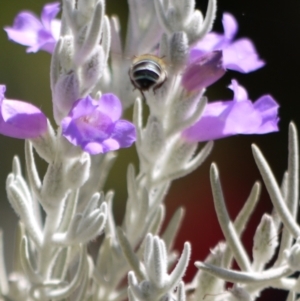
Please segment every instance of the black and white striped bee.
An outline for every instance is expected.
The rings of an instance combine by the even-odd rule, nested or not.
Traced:
[[[153,92],[154,92],[164,84],[167,79],[167,67],[165,61],[157,56],[152,54],[145,54],[134,57],[132,64],[129,70],[129,76],[132,83],[134,87],[140,91],[145,100],[145,97],[143,92],[148,90],[152,88]]]

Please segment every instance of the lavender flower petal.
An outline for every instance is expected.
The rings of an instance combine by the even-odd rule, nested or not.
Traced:
[[[209,33],[200,41],[193,47],[190,50],[189,58],[189,62],[191,63],[196,60],[203,55],[214,50],[218,49],[222,49],[222,48],[217,46],[224,40],[224,39],[223,35],[216,33],[213,32]]]
[[[233,92],[234,93],[233,100],[238,101],[242,101],[248,99],[248,93],[246,89],[242,86],[239,85],[237,81],[237,80],[232,79],[231,84],[230,83],[229,87]]]
[[[7,32],[9,39],[13,41],[22,45],[29,46],[26,51],[29,52],[36,52],[42,50],[52,53],[59,36],[60,28],[60,21],[55,19],[54,19],[59,11],[59,2],[54,2],[56,3],[51,3],[44,6],[41,16],[41,22],[33,13],[24,11],[18,14],[15,18],[14,23],[12,27],[6,27],[3,29]]]
[[[241,95],[248,96],[243,90],[237,91],[241,88],[233,82],[232,85],[236,99],[229,101],[218,101],[207,105],[201,118],[197,123],[183,132],[183,137],[189,141],[197,141],[199,142],[218,139],[237,134],[261,134],[278,131],[278,109],[279,107],[275,100],[269,95],[265,95],[261,97],[255,102],[253,103],[249,100],[247,98],[241,99]]]
[[[135,126],[130,122],[126,120],[120,120],[116,122],[112,137],[114,139],[119,142],[120,147],[125,148],[130,146],[135,142],[136,138],[136,133]]]
[[[257,53],[253,44],[250,40],[246,39],[240,39],[224,49],[223,54],[224,60],[224,65],[228,69],[237,71],[243,73],[248,73],[252,71],[256,70],[264,66],[265,62],[259,58]]]
[[[84,117],[88,115],[93,113],[97,107],[98,102],[90,97],[91,96],[87,96],[86,98],[79,100],[74,104],[72,109],[69,114],[70,118],[75,119],[79,119],[80,117]]]
[[[82,143],[82,145],[81,146],[84,151],[92,155],[95,155],[101,153],[105,153],[103,146],[103,144],[96,142],[85,142],[87,143]]]
[[[45,115],[36,107],[28,103],[22,101],[5,99],[4,94],[6,89],[4,85],[0,85],[0,133],[6,136],[15,138],[24,139],[35,138],[43,134],[47,129],[47,119]]]
[[[121,104],[119,100],[114,94],[105,94],[105,97],[102,97],[101,100],[98,105],[100,111],[108,115],[109,115],[112,120],[112,121],[116,121],[121,118],[122,112],[122,108]]]
[[[136,139],[136,134],[134,125],[126,120],[120,120],[122,109],[120,100],[114,94],[103,94],[99,101],[94,100],[89,95],[85,98],[78,100],[74,105],[68,116],[63,119],[61,124],[63,136],[71,143],[82,148],[85,151],[93,155],[107,152],[131,146]]]
[[[37,42],[36,41],[37,37],[36,36],[37,32],[41,29],[41,25],[39,21],[34,15],[29,12],[20,12],[16,17],[14,21],[13,27],[6,27],[3,29],[7,32],[9,39],[10,39],[18,43],[27,46],[32,45]]]
[[[225,13],[223,16],[223,20],[224,34],[218,34],[213,32],[208,34],[190,50],[190,56],[189,60],[192,62],[198,59],[205,54],[212,51],[219,50],[223,50],[223,64],[224,68],[244,73],[248,73],[252,71],[256,70],[264,66],[265,62],[259,58],[254,45],[251,40],[244,38],[233,41],[238,29],[238,25],[236,20],[231,14]]]
[[[225,71],[222,65],[222,51],[214,51],[204,55],[199,57],[199,58],[188,65],[182,77],[182,86],[189,91],[201,90],[202,89],[209,86],[215,82],[224,75]]]
[[[103,151],[104,152],[113,151],[119,149],[120,147],[119,143],[117,143],[119,142],[113,139],[107,139],[102,143]]]
[[[266,133],[274,131],[278,131],[278,125],[279,117],[275,118],[273,117],[278,115],[277,114],[279,106],[270,95],[263,95],[253,104],[255,109],[256,110],[261,112],[262,119],[262,123],[260,128],[261,132],[262,133]]]
[[[45,28],[46,29],[50,31],[52,30],[52,23],[55,19],[60,10],[60,6],[59,2],[53,2],[55,3],[50,3],[45,5],[43,8],[41,15],[41,21]]]
[[[233,40],[238,30],[238,24],[234,16],[228,13],[224,13],[223,15],[222,22],[224,30],[224,37],[229,41]]]

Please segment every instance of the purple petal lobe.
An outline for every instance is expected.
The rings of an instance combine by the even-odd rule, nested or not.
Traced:
[[[6,86],[4,85],[0,85],[0,102],[3,100],[5,96],[4,95],[6,90]]]
[[[262,122],[262,119],[259,113],[255,110],[251,101],[247,100],[240,102],[234,102],[226,117],[226,122],[224,127],[223,132],[226,136],[237,134],[247,134],[254,133],[260,129],[258,129]]]
[[[114,94],[108,93],[109,94],[104,94],[99,101],[98,107],[99,105],[99,110],[104,113],[110,116],[110,118],[114,121],[118,120],[121,116],[122,112],[122,106],[120,101]]]
[[[125,148],[130,146],[135,142],[136,138],[136,131],[135,126],[131,123],[125,120],[120,120],[115,123],[114,133],[113,131],[112,135],[112,139],[113,137],[120,145],[120,147],[124,147]]]
[[[35,138],[41,135],[46,132],[47,128],[47,119],[45,115],[36,107],[28,103],[22,101],[5,99],[3,94],[5,91],[5,86],[0,86],[0,111],[0,133],[10,137],[24,139]]]
[[[103,146],[104,152],[106,152],[116,150],[120,148],[121,147],[117,140],[115,140],[111,138],[109,139],[108,139],[103,142]]]
[[[213,32],[212,32],[210,33],[209,33],[192,48],[190,50],[190,55],[189,59],[191,63],[192,62],[200,57],[206,53],[221,49],[223,48],[219,46],[222,42],[224,40],[224,36]]]
[[[97,102],[94,100],[89,96],[86,96],[88,97],[79,100],[75,103],[72,109],[69,114],[73,119],[78,119],[78,118],[86,116],[93,113],[96,110],[97,106]]]
[[[246,39],[240,39],[229,46],[224,50],[223,55],[224,67],[228,69],[234,70],[243,73],[248,73],[252,71],[256,70],[264,66],[265,62],[262,60],[260,60],[253,44],[250,40]]]
[[[278,111],[279,107],[278,103],[274,100],[272,96],[268,95],[262,95],[254,104],[254,108],[261,113],[262,119],[261,133],[266,133],[274,131],[278,131],[278,123],[279,119],[278,117],[276,118]]]
[[[82,144],[82,149],[92,155],[95,155],[100,153],[104,153],[103,147],[101,143],[93,142],[89,142],[87,143],[83,145]]]
[[[238,24],[236,20],[232,15],[228,13],[224,13],[223,15],[222,22],[224,30],[224,34],[226,38],[230,41],[234,38],[238,30]]]
[[[183,132],[183,137],[189,141],[197,141],[199,142],[218,139],[237,134],[261,134],[278,131],[278,109],[279,107],[275,100],[269,95],[264,95],[255,102],[253,103],[247,99],[235,99],[231,101],[220,101],[208,104],[205,109],[203,114],[198,122]],[[240,88],[236,87],[234,91]],[[243,95],[247,95],[244,92]]]
[[[188,65],[182,77],[182,86],[189,91],[200,90],[211,85],[221,77],[225,74],[225,70],[222,65],[222,51],[215,51],[204,55],[199,58]]]
[[[63,136],[71,143],[77,146],[81,146],[83,150],[93,155],[100,153],[104,153],[118,149],[131,146],[135,142],[136,138],[135,128],[133,124],[125,120],[119,120],[122,113],[121,101],[114,94],[104,94],[98,102],[89,96],[85,98],[78,100],[74,105],[68,116],[63,119],[61,123]]]
[[[43,8],[41,15],[41,20],[46,30],[51,31],[51,23],[60,11],[60,3],[58,2],[53,2],[55,3],[50,3],[45,5]]]
[[[229,88],[233,91],[234,95],[233,99],[236,101],[240,101],[247,100],[248,98],[248,94],[245,88],[237,84],[239,83],[235,80],[232,80],[232,82],[230,86],[229,84]]]
[[[14,23],[12,27],[6,27],[3,29],[7,32],[9,39],[13,41],[22,45],[29,46],[27,49],[27,52],[36,52],[42,50],[52,53],[59,36],[60,28],[60,21],[55,19],[54,19],[60,9],[58,2],[45,5],[42,12],[41,21],[39,20],[37,16],[30,12],[25,11],[18,14],[15,18]]]

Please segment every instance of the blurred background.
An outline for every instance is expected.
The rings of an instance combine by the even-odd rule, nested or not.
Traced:
[[[219,168],[226,200],[232,219],[236,216],[246,199],[254,182],[261,179],[254,163],[250,147],[251,143],[256,143],[261,149],[272,167],[278,181],[280,182],[287,165],[287,136],[288,124],[292,120],[300,127],[300,99],[299,95],[300,45],[300,2],[296,0],[287,0],[283,2],[278,0],[228,0],[218,2],[218,12],[214,30],[222,32],[221,18],[223,12],[230,12],[237,18],[239,25],[238,37],[248,37],[252,39],[260,55],[267,63],[264,68],[249,74],[241,74],[229,71],[220,81],[208,89],[209,101],[232,99],[232,93],[226,88],[233,77],[247,89],[250,97],[253,101],[264,94],[271,94],[280,103],[280,132],[264,135],[237,136],[216,141],[212,154],[200,168],[188,176],[174,182],[166,200],[167,215],[166,223],[179,205],[186,208],[186,215],[176,245],[177,250],[181,252],[184,241],[190,241],[192,245],[192,261],[205,259],[208,253],[223,236],[217,222],[214,210],[209,180],[209,169],[211,162],[216,162]],[[52,116],[52,109],[49,82],[49,73],[50,55],[44,51],[34,54],[26,54],[25,47],[9,42],[4,31],[0,29],[0,83],[7,86],[6,97],[28,101],[40,107],[48,116]],[[18,155],[24,165],[23,141],[2,136],[0,136],[0,194],[1,198],[0,225],[4,232],[6,254],[12,254],[13,236],[16,226],[16,217],[7,201],[5,191],[5,178],[11,170],[11,162],[14,155]],[[121,151],[104,190],[112,189],[116,190],[114,205],[117,221],[121,222],[127,198],[125,176],[129,160],[137,164],[134,148]],[[34,11],[38,16],[46,0],[2,0],[0,12],[0,28],[12,24],[16,14],[23,9]],[[250,222],[250,226],[242,239],[250,252],[254,230],[264,212],[271,212],[272,207],[264,187],[259,204]],[[124,29],[126,24],[127,12],[127,0],[107,0],[107,14],[119,14]],[[197,0],[197,7],[205,13],[208,0]],[[190,280],[197,270],[191,263],[185,280]],[[262,295],[264,300],[271,298],[270,293],[266,292]],[[7,268],[11,269],[11,258],[7,262]],[[283,300],[284,298],[277,293],[276,300]],[[41,165],[41,173],[46,166]]]

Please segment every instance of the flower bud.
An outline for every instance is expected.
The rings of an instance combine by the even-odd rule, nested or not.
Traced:
[[[59,124],[62,119],[68,114],[71,109],[73,105],[79,98],[79,83],[77,74],[72,71],[67,74],[61,76],[58,80],[54,88],[53,94],[54,116],[56,123]]]
[[[82,88],[86,93],[90,92],[97,82],[98,80],[101,76],[105,67],[106,62],[105,61],[105,55],[102,47],[98,46],[95,51],[91,56],[89,60],[87,60],[86,64],[85,62],[82,68]]]
[[[72,189],[76,189],[79,188],[86,182],[89,177],[90,166],[91,162],[90,161],[90,157],[87,153],[83,153],[83,154],[80,159],[75,161],[68,169],[66,172],[66,176],[65,178],[66,182],[66,186]]]
[[[43,207],[50,208],[57,206],[61,201],[64,197],[66,193],[65,184],[65,176],[64,167],[62,162],[55,162],[57,163],[50,164],[45,175],[41,192],[41,202]]]
[[[182,85],[186,90],[191,91],[198,91],[209,86],[215,82],[219,79],[225,74],[225,70],[222,64],[222,51],[213,51],[202,56],[196,60],[191,62],[187,67],[183,75],[182,80]]]
[[[261,270],[266,263],[273,257],[275,250],[278,244],[278,239],[275,225],[271,216],[264,214],[259,225],[256,230],[254,238],[253,253],[253,259],[255,267],[255,270]]]
[[[187,35],[183,32],[176,32],[172,35],[170,43],[170,52],[171,64],[172,66],[176,71],[179,70],[185,65],[187,57],[189,50],[188,40]]]

